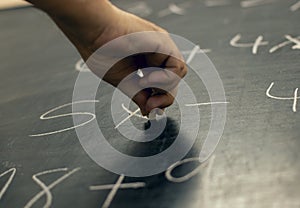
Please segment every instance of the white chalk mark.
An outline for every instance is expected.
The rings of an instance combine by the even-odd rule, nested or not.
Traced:
[[[169,4],[168,8],[165,9],[158,12],[158,17],[164,17],[172,14],[183,15],[185,14],[187,8],[191,6],[190,2],[185,2],[181,4],[175,5],[177,4],[173,4],[175,3]]]
[[[287,41],[285,41],[279,44],[272,47],[269,51],[269,53],[272,53],[281,48],[284,47],[289,44],[293,42],[289,40]],[[297,38],[298,40],[300,37],[299,35]]]
[[[272,47],[269,51],[269,53],[272,53],[283,47],[284,47],[294,42],[291,42],[293,41],[288,40],[286,41],[285,41],[279,44]],[[299,40],[300,38],[300,36],[296,37],[295,39]]]
[[[297,108],[296,110],[297,106],[297,102],[298,88],[296,88],[294,92],[294,96],[293,107],[293,112],[297,112]]]
[[[268,88],[266,92],[266,95],[270,98],[276,99],[279,100],[293,100],[293,112],[296,112],[297,103],[297,99],[300,99],[300,96],[298,96],[298,88],[296,88],[294,92],[294,96],[292,97],[280,97],[271,95],[270,92],[274,84],[274,82],[272,82]]]
[[[252,51],[253,54],[257,54],[258,47],[261,45],[263,38],[263,36],[258,36],[254,43],[252,50]]]
[[[210,7],[211,7],[223,6],[231,4],[231,2],[227,0],[207,0],[204,2],[205,6]]]
[[[197,167],[192,171],[189,173],[185,175],[180,177],[176,177],[172,176],[172,171],[177,167],[182,165],[186,163],[193,162],[199,162],[199,158],[197,157],[193,157],[195,158],[188,158],[177,162],[173,164],[167,169],[165,173],[165,177],[171,182],[177,183],[181,183],[186,181],[188,180],[199,173],[201,169],[202,165],[201,162],[198,167]]]
[[[238,34],[232,38],[230,42],[230,45],[234,47],[251,47],[254,45],[251,43],[237,43],[241,38],[241,34]]]
[[[123,175],[124,174],[120,175],[116,183],[115,184],[99,185],[91,186],[88,188],[92,191],[103,190],[111,189],[111,190],[105,201],[102,206],[102,208],[108,208],[110,205],[118,190],[121,189],[135,189],[142,188],[146,186],[146,183],[142,182],[126,183],[122,183],[122,180],[123,182],[125,176]]]
[[[137,109],[133,112],[131,111],[127,108],[126,108],[124,104],[122,103],[121,105],[124,110],[128,113],[129,113],[129,115],[115,126],[115,130],[116,129],[124,123],[129,119],[134,116],[148,120],[150,119],[146,116],[143,116],[137,113],[141,110],[139,108]],[[230,102],[224,101],[220,102],[214,102],[200,103],[190,104],[186,104],[184,105],[188,107],[197,106],[211,105],[220,104],[226,104]]]
[[[238,42],[241,38],[241,34],[238,34],[232,38],[230,42],[230,45],[234,47],[240,47],[244,48],[248,47],[252,47],[252,52],[253,54],[257,54],[258,48],[260,46],[264,46],[269,44],[268,41],[263,41],[263,36],[258,36],[255,41],[254,43],[238,43]]]
[[[119,189],[135,189],[142,188],[146,186],[146,183],[142,182],[136,182],[134,183],[126,183],[120,184]],[[103,190],[112,189],[114,186],[114,184],[109,184],[107,185],[99,185],[91,186],[88,188],[92,191]]]
[[[89,72],[90,70],[86,64],[83,60],[84,59],[81,59],[77,61],[75,65],[75,69],[78,71],[83,72]]]
[[[132,113],[124,119],[118,124],[115,126],[115,130],[116,129],[121,125],[124,123],[129,119],[140,111],[139,107],[138,109],[137,109]]]
[[[132,13],[141,17],[145,17],[150,15],[152,13],[152,9],[150,8],[146,2],[142,2],[138,1],[139,2],[134,2],[128,6],[131,6],[126,10],[131,13]]]
[[[121,121],[115,126],[115,130],[116,129],[124,123],[129,119],[134,116],[148,120],[149,120],[147,116],[143,116],[137,113],[141,111],[140,110],[139,108],[137,109],[133,112],[128,109],[128,107],[127,109],[123,103],[121,105],[124,110],[128,113],[129,113],[129,115]]]
[[[300,49],[300,40],[299,40],[296,38],[294,38],[289,35],[285,35],[285,38],[294,43],[295,44],[297,44],[293,46],[292,49]]]
[[[137,71],[137,75],[141,78],[145,77],[144,76],[144,75],[141,69],[138,69]]]
[[[59,178],[53,182],[49,185],[48,186],[44,184],[41,180],[39,180],[37,176],[46,175],[44,174],[49,174],[57,172],[64,172],[68,171],[68,168],[59,168],[57,169],[49,170],[38,173],[33,175],[32,177],[35,182],[42,188],[42,191],[41,191],[32,198],[24,207],[25,208],[29,208],[33,205],[44,195],[46,195],[46,202],[43,207],[45,208],[49,208],[51,206],[52,200],[52,195],[50,191],[53,188],[59,184],[73,174],[79,170],[80,170],[80,168],[76,168],[64,175]]]
[[[198,52],[200,48],[197,44],[192,50],[188,58],[187,59],[186,64],[189,64],[192,60],[196,54],[197,52],[197,50]]]
[[[74,129],[80,127],[81,127],[87,124],[96,118],[96,115],[92,113],[88,112],[77,112],[61,114],[60,115],[48,116],[47,115],[62,108],[75,104],[88,103],[93,103],[100,102],[97,100],[80,100],[82,101],[78,101],[70,103],[65,104],[54,108],[48,111],[40,116],[40,120],[47,120],[51,119],[60,118],[68,116],[85,115],[91,116],[91,118],[89,120],[77,125],[59,130],[57,130],[55,131],[42,133],[29,135],[31,137],[37,137],[55,134],[63,132]]]
[[[186,14],[185,13],[185,10],[182,8],[173,3],[169,4],[169,7],[168,7],[171,12],[175,14],[182,15]]]
[[[7,174],[11,172],[11,174],[7,181],[4,185],[0,192],[0,201],[1,199],[5,193],[9,186],[13,180],[14,177],[16,173],[16,168],[12,168],[6,171],[1,174],[0,173],[0,178]]]
[[[220,104],[227,104],[230,102],[224,101],[220,102],[214,102],[200,103],[190,104],[186,104],[184,105],[188,107],[199,106],[211,105]]]
[[[292,48],[293,50],[298,49],[300,49],[300,45],[299,44],[297,45],[292,46]]]
[[[258,6],[262,5],[276,2],[276,0],[244,0],[246,1],[241,1],[240,5],[242,8],[246,8]]]
[[[43,173],[39,173],[32,176],[32,178],[42,189],[43,190],[44,190],[46,198],[46,201],[43,207],[50,207],[52,202],[52,195],[50,191],[46,185],[40,180],[39,180],[37,176],[43,175],[45,173],[41,172]]]
[[[212,51],[211,49],[204,49],[200,48],[196,53],[196,54],[201,53],[208,53]],[[185,50],[180,52],[182,53],[180,54],[185,55],[189,55],[190,54],[192,50]]]
[[[290,11],[294,12],[295,11],[299,9],[300,7],[300,1],[298,1],[298,2],[294,4],[290,7]]]
[[[121,184],[124,179],[125,176],[122,173],[118,179],[116,183],[111,190],[105,201],[102,206],[102,208],[108,208],[110,205],[119,188]]]
[[[129,109],[125,107],[126,106],[122,103],[121,105],[124,110],[128,113],[131,114],[135,112],[130,111]],[[139,114],[136,113],[135,115],[134,113],[134,116],[148,120],[149,120],[147,116],[143,116]]]
[[[279,100],[293,100],[296,98],[292,97],[280,97],[271,95],[270,92],[274,84],[274,82],[272,82],[268,88],[266,92],[266,95],[271,98]],[[295,97],[298,99],[300,98],[300,95],[299,97]]]

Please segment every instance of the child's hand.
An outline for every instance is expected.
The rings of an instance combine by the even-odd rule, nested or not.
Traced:
[[[119,88],[135,102],[140,108],[143,115],[148,115],[152,109],[157,108],[163,109],[173,103],[179,81],[187,72],[187,68],[176,46],[168,35],[166,31],[154,24],[119,9],[114,6],[107,0],[91,0],[87,1],[77,0],[46,0],[42,1],[36,0],[28,0],[36,6],[48,13],[55,22],[75,46],[85,61],[99,48],[115,38],[123,37],[125,35],[139,32],[152,31],[159,32],[159,34],[153,34],[146,33],[142,38],[126,39],[113,47],[112,53],[129,54],[134,51],[144,51],[143,46],[147,45],[150,52],[131,56],[114,65],[104,76],[102,67],[90,67],[93,72],[106,81],[114,86]],[[134,82],[128,81],[125,85],[117,86],[125,77],[139,69],[147,68],[148,67],[159,67],[157,70],[146,73],[144,77]],[[148,88],[137,93],[133,93],[136,88],[141,89]],[[152,85],[156,85],[156,89],[148,89]],[[162,53],[154,53],[158,51]]]
[[[157,108],[163,109],[173,103],[179,81],[187,73],[187,69],[180,53],[166,31],[151,23],[126,12],[116,9],[116,19],[107,25],[103,33],[98,37],[94,43],[93,50],[116,38],[129,34],[139,32],[145,32],[145,33],[122,38],[113,47],[111,51],[112,55],[121,54],[130,54],[135,51],[143,51],[145,44],[152,53],[142,53],[130,56],[117,63],[104,75],[99,67],[90,67],[94,73],[109,83],[117,87],[130,97],[132,97],[133,101],[139,106],[143,115],[148,115],[152,109]],[[117,86],[125,77],[139,69],[147,68],[148,67],[157,67],[155,71],[143,70],[144,76],[137,81],[133,79],[123,82],[121,86]],[[135,95],[136,89],[145,89]],[[154,85],[157,87],[151,90],[149,87]],[[151,33],[144,31],[156,31]],[[162,53],[154,53],[158,51]]]

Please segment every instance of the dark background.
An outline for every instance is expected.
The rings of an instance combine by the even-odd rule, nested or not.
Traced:
[[[125,177],[124,182],[146,182],[146,187],[139,189],[119,189],[110,207],[184,207],[231,208],[300,207],[300,150],[299,112],[292,112],[292,100],[277,100],[268,98],[265,93],[271,82],[275,82],[272,92],[276,96],[293,97],[294,89],[300,87],[300,73],[299,50],[291,50],[292,43],[271,54],[268,49],[286,40],[283,35],[288,34],[294,37],[300,35],[299,24],[300,10],[293,12],[288,8],[297,1],[275,1],[257,7],[241,8],[240,1],[224,1],[227,5],[221,6],[209,7],[206,1],[149,1],[145,2],[152,11],[148,14],[133,9],[141,1],[113,1],[125,10],[131,10],[165,28],[170,32],[184,37],[204,48],[212,50],[207,54],[216,66],[224,85],[227,99],[230,103],[227,107],[227,121],[222,139],[215,152],[214,159],[210,161],[211,170],[204,166],[196,176],[183,183],[172,183],[165,178],[164,173],[144,178]],[[114,184],[119,176],[100,167],[90,159],[81,146],[74,130],[42,137],[29,137],[29,135],[65,128],[73,125],[72,116],[44,121],[39,120],[40,115],[53,108],[71,102],[74,83],[78,74],[74,65],[80,58],[75,49],[47,16],[42,12],[30,7],[0,11],[0,174],[11,168],[17,168],[15,177],[0,201],[0,207],[22,207],[42,189],[32,179],[32,175],[42,171],[60,168],[82,168],[53,189],[52,207],[101,207],[110,190],[90,191],[88,186],[95,185]],[[123,141],[117,135],[110,124],[108,106],[113,88],[107,85],[101,86],[106,93],[98,94],[96,106],[98,123],[109,133],[108,138],[114,146],[122,151],[130,151],[136,155],[154,154],[167,148],[176,133],[176,127],[170,129],[156,143],[152,143],[150,147],[133,148],[132,143]],[[197,141],[186,157],[198,157],[202,142],[207,133],[210,121],[210,106],[199,107],[201,114],[201,126]],[[230,46],[229,42],[239,32],[242,36],[241,43],[253,42],[261,34],[270,45],[259,47],[258,54],[253,55],[250,48],[237,48]],[[194,90],[199,102],[209,102],[206,90],[201,81],[196,79],[191,73],[184,78]],[[184,15],[171,14],[160,18],[159,11],[166,9],[170,3],[181,3],[191,2]],[[190,163],[176,169],[172,175],[183,176],[197,166],[197,163]],[[49,184],[67,172],[58,172],[39,177],[45,184]],[[168,115],[176,121],[177,105],[168,109]],[[0,178],[0,190],[9,178],[8,174]],[[32,207],[42,207],[45,202],[44,196]],[[58,114],[71,112],[70,106],[53,113]]]

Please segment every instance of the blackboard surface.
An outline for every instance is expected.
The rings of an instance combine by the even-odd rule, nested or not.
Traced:
[[[41,207],[45,205],[55,207],[102,207],[105,202],[111,207],[179,207],[236,208],[249,207],[253,208],[278,207],[295,208],[300,206],[300,150],[299,108],[297,104],[300,94],[296,92],[300,85],[299,43],[289,43],[282,47],[274,47],[300,35],[299,24],[300,10],[295,5],[298,1],[243,1],[217,0],[197,1],[154,1],[146,2],[134,1],[114,1],[122,8],[136,13],[162,26],[172,33],[180,35],[207,49],[207,54],[216,66],[224,85],[227,101],[227,121],[222,138],[213,156],[206,165],[200,168],[197,174],[184,182],[176,183],[167,179],[164,173],[142,178],[121,177],[100,167],[90,159],[81,146],[74,130],[44,136],[34,137],[28,136],[45,132],[49,132],[73,126],[72,116],[46,120],[38,119],[41,115],[51,109],[72,102],[73,87],[78,73],[75,69],[75,64],[80,58],[75,49],[45,14],[31,7],[0,12],[0,67],[0,207]],[[152,155],[169,147],[176,132],[176,104],[169,109],[169,128],[156,143],[151,143],[151,147],[142,146],[138,148],[118,138],[108,120],[109,116],[108,104],[113,88],[103,83],[102,89],[105,93],[97,94],[96,112],[99,125],[107,129],[107,134],[113,146],[137,156]],[[201,118],[201,126],[196,143],[185,158],[197,158],[203,141],[207,133],[210,121],[210,106],[200,106]],[[199,102],[210,102],[204,85],[190,73],[184,79],[196,90],[195,94]],[[172,175],[178,177],[185,175],[199,166],[196,162],[189,162],[173,170]],[[252,45],[260,36],[266,41],[256,52]],[[71,113],[71,106],[67,106],[55,111],[52,115]],[[114,196],[111,191],[113,184],[122,179],[124,185],[119,187]],[[173,14],[170,9],[170,3],[185,11],[181,14]],[[92,190],[91,186],[110,185],[102,190]],[[236,43],[248,43],[248,47],[240,47],[231,40],[235,37]],[[43,192],[43,186],[50,186],[54,186],[47,192]],[[279,97],[273,98],[265,94],[269,87],[271,96]],[[58,184],[52,183],[61,178]]]

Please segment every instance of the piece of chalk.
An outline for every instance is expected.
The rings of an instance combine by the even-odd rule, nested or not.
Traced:
[[[156,120],[156,114],[155,110],[152,110],[149,114],[148,116],[149,120]]]
[[[164,111],[161,109],[155,108],[157,109],[154,109],[150,112],[148,116],[149,120],[155,120],[157,121],[162,119],[163,117],[164,119]]]
[[[141,78],[145,77],[144,76],[144,75],[141,69],[138,69],[136,74]]]

